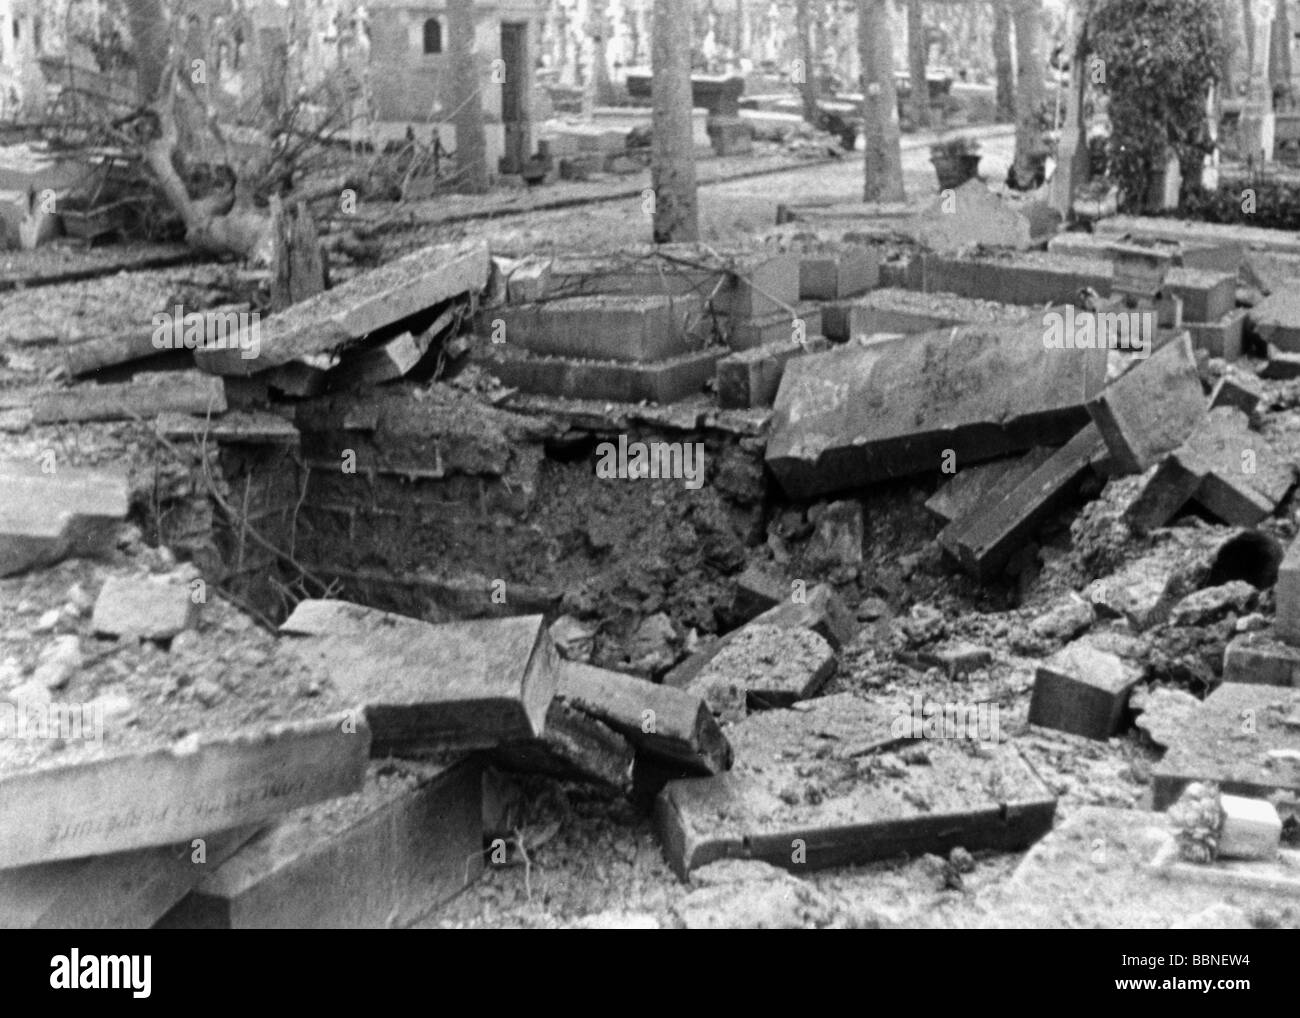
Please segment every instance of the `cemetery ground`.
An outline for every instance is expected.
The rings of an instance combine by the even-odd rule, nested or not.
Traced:
[[[30,821],[31,837],[0,838],[0,920],[8,925],[831,926],[1295,927],[1300,919],[1294,856],[1300,727],[1290,626],[1300,626],[1292,556],[1300,383],[1286,375],[1295,337],[1285,282],[1260,290],[1260,264],[1286,279],[1295,254],[1194,235],[1173,246],[1161,285],[1182,310],[1145,361],[1094,348],[1056,357],[1041,344],[1043,310],[1119,284],[1127,240],[1177,221],[1136,221],[1120,234],[1031,234],[1028,204],[969,190],[979,242],[959,236],[937,205],[926,144],[903,146],[910,208],[836,215],[861,197],[859,157],[702,186],[702,245],[652,258],[641,194],[552,208],[481,215],[484,199],[448,200],[424,223],[383,234],[379,266],[335,264],[333,293],[264,318],[260,355],[150,348],[152,314],[252,307],[267,280],[234,265],[189,261],[1,291],[0,686],[16,704],[90,703],[104,742],[43,740],[0,758],[0,809]],[[1193,780],[1272,803],[1284,823],[1263,860],[1167,863],[1179,826],[1167,809]],[[679,477],[598,479],[597,444],[622,437],[703,447],[708,481],[694,492]],[[897,720],[916,703],[993,708],[998,739],[923,728],[900,735]],[[112,815],[86,805],[86,776],[110,765],[136,769]],[[1000,180],[1012,157],[1009,133],[987,132],[982,175]],[[204,837],[207,868],[178,866],[176,848]],[[79,880],[105,890],[93,914],[70,900]],[[95,250],[59,256],[65,274],[105,257]],[[792,348],[791,318],[822,344]],[[4,256],[8,280],[39,265]],[[774,232],[778,204],[793,208],[794,222]],[[508,356],[487,337],[504,321]],[[131,874],[157,873],[146,896]],[[50,800],[64,826],[44,830]]]

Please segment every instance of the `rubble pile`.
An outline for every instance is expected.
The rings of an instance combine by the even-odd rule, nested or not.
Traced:
[[[787,205],[782,227],[745,250],[669,244],[606,256],[498,257],[475,239],[426,248],[260,320],[240,305],[175,316],[158,335],[90,336],[61,350],[63,369],[31,386],[6,386],[0,408],[18,451],[0,463],[0,720],[29,737],[0,739],[0,923],[11,926],[387,926],[418,924],[500,866],[525,867],[559,829],[525,832],[518,801],[540,787],[580,788],[653,828],[667,866],[696,889],[647,921],[710,926],[741,885],[755,923],[875,924],[889,917],[788,877],[907,857],[956,895],[1006,853],[1030,850],[1004,881],[980,891],[982,924],[1048,923],[1042,898],[1080,868],[1088,830],[1108,829],[1134,914],[1168,916],[1171,881],[1188,884],[1199,917],[1230,887],[1261,903],[1294,866],[1300,788],[1300,553],[1292,502],[1300,454],[1285,366],[1296,310],[1258,238],[1132,220],[1123,234],[1056,234],[1041,210],[1009,207],[974,183],[955,193],[961,213]],[[1059,342],[1061,324],[1137,315],[1131,343]],[[120,438],[126,451],[101,463],[51,445],[69,425]],[[175,504],[136,463],[163,448],[182,464]],[[183,503],[205,554],[162,538],[161,517]],[[647,917],[628,910],[580,922],[638,925]],[[1098,793],[1079,774],[1106,774]]]

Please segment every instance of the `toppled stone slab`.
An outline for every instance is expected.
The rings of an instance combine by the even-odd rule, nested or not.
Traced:
[[[1270,515],[1295,484],[1297,469],[1295,464],[1285,459],[1260,435],[1250,430],[1246,417],[1234,408],[1220,408],[1211,412],[1179,453],[1180,459],[1204,475],[1193,498],[1204,508],[1230,525],[1246,527],[1254,526]]]
[[[1285,353],[1300,353],[1300,290],[1291,286],[1271,295],[1249,310],[1248,319],[1250,331],[1263,342]]]
[[[220,348],[196,349],[194,355],[197,366],[214,374],[253,375],[308,355],[336,352],[350,341],[359,339],[465,293],[477,293],[487,285],[491,265],[485,241],[466,241],[454,244],[426,247],[297,304],[258,323],[257,347],[241,332],[239,339]],[[245,356],[255,348],[256,356]]]
[[[717,364],[726,349],[710,349],[650,363],[632,363],[537,356],[503,343],[481,345],[478,355],[483,367],[506,385],[527,392],[571,398],[584,398],[636,403],[644,400],[663,404],[675,402],[700,393],[716,373]]]
[[[1267,685],[1223,683],[1203,702],[1200,710],[1190,716],[1184,730],[1153,770],[1153,796],[1155,808],[1164,810],[1175,801],[1191,781],[1216,782],[1226,793],[1266,799],[1278,790],[1292,800],[1300,799],[1300,689]]]
[[[548,707],[544,730],[533,738],[506,740],[491,751],[491,760],[505,770],[545,774],[563,780],[572,780],[608,786],[620,792],[628,792],[632,787],[634,750],[630,742],[608,725],[560,700],[556,700]]]
[[[174,309],[171,336],[164,328],[142,329],[76,343],[66,348],[65,360],[70,376],[77,377],[114,366],[152,358],[167,351],[192,351],[205,343],[205,337],[232,336],[238,333],[241,324],[249,321],[250,306],[246,303],[226,305],[208,310],[186,312],[182,305]],[[188,362],[189,354],[182,355]]]
[[[1054,450],[1044,447],[1035,447],[1019,458],[998,461],[1008,465],[994,477],[990,476],[979,492],[979,497],[975,498],[971,493],[967,493],[968,509],[963,513],[953,518],[940,532],[937,539],[941,547],[960,562],[962,554],[961,538],[968,524],[979,518],[986,508],[998,506],[1029,477],[1039,470],[1054,454]]]
[[[1239,634],[1225,646],[1222,678],[1225,683],[1246,684],[1259,684],[1300,687],[1300,649],[1278,639],[1269,630]]]
[[[211,869],[219,866],[258,832],[256,827],[246,827],[202,837],[202,857],[196,857],[198,849],[192,842],[167,846],[0,870],[0,929],[146,929],[186,896]]]
[[[1124,511],[1125,520],[1135,533],[1142,534],[1163,526],[1176,517],[1196,494],[1203,477],[1194,464],[1190,465],[1177,455],[1169,455],[1143,476],[1140,487]]]
[[[352,350],[342,355],[337,366],[332,369],[326,384],[336,389],[359,388],[379,385],[405,376],[415,368],[428,350],[436,331],[432,329],[414,334],[408,331],[391,338],[376,347]],[[435,330],[446,328],[445,324]]]
[[[76,343],[66,348],[64,358],[69,376],[74,378],[92,374],[105,368],[153,358],[161,353],[162,349],[154,345],[152,333],[146,329],[121,335],[111,335]]]
[[[492,320],[493,338],[539,355],[606,361],[646,363],[682,355],[697,349],[707,341],[708,323],[703,299],[692,296],[654,296],[612,295],[562,298],[531,305],[496,309],[484,314]]]
[[[98,634],[116,637],[133,637],[161,640],[169,639],[191,626],[197,613],[188,583],[168,577],[151,577],[129,578],[113,576],[106,580],[95,602],[92,620],[93,627]]]
[[[1030,723],[1104,741],[1120,731],[1129,695],[1142,676],[1140,672],[1117,655],[1101,649],[1086,637],[1063,648],[1038,667],[1028,717]]]
[[[59,561],[68,556],[97,556],[110,550],[119,524],[126,516],[129,506],[129,486],[125,471],[56,467],[54,473],[44,473],[38,464],[15,461],[0,461],[0,577]]]
[[[205,415],[225,413],[227,405],[222,379],[192,371],[142,373],[129,382],[114,384],[82,384],[69,389],[44,392],[38,395],[33,404],[33,423],[45,423],[150,419],[166,413],[179,413]]]
[[[1238,373],[1222,376],[1211,391],[1209,406],[1211,410],[1225,405],[1234,407],[1250,417],[1255,413],[1264,397],[1263,389],[1254,377]]]
[[[557,696],[573,707],[601,721],[632,743],[638,754],[700,774],[715,774],[729,769],[732,762],[731,746],[702,699],[691,692],[575,662],[565,662],[562,667]]]
[[[1086,403],[1102,389],[1107,351],[1100,349],[1063,352],[1044,348],[1042,324],[1027,320],[998,329],[970,325],[939,333],[922,333],[885,345],[844,348],[791,361],[781,382],[765,459],[786,493],[798,499],[864,486],[875,481],[936,470],[950,449],[959,467],[1043,444],[1068,441],[1087,421]]]
[[[1026,250],[1033,241],[1030,220],[1019,209],[992,193],[980,179],[973,178],[951,192],[945,192],[926,207],[909,226],[918,243],[932,251],[940,253],[953,253],[975,247]]]
[[[720,405],[724,408],[746,408],[771,406],[775,399],[787,363],[795,357],[807,353],[819,353],[829,348],[825,337],[813,336],[804,344],[793,343],[788,338],[783,341],[734,352],[717,362],[717,392]]]
[[[297,638],[288,647],[311,667],[330,677],[345,694],[363,706],[374,735],[374,754],[489,748],[514,739],[530,739],[541,736],[558,680],[559,660],[540,615],[434,624],[341,601],[311,600],[300,602],[280,630]]]
[[[1250,527],[1269,517],[1296,481],[1296,466],[1282,458],[1263,437],[1249,429],[1248,417],[1234,406],[1220,406],[1208,412],[1183,445],[1168,456],[1144,483],[1141,491],[1125,514],[1131,525],[1142,531],[1165,525],[1191,499],[1230,525]]]
[[[448,765],[419,764],[405,761],[371,765],[363,789],[343,799],[294,811],[261,833],[223,863],[207,870],[195,889],[158,923],[159,928],[241,929],[375,928],[408,926],[476,880],[483,867],[481,766],[468,758]]]
[[[1139,473],[1154,465],[1160,457],[1182,445],[1205,414],[1206,408],[1190,338],[1184,334],[1162,346],[1145,359],[1138,361],[1088,403],[1088,410],[1106,442],[1116,469],[1123,472]]]
[[[729,730],[737,756],[734,771],[713,777],[669,782],[656,802],[656,823],[669,863],[681,877],[720,859],[757,859],[791,871],[853,864],[905,854],[947,853],[952,847],[1014,849],[1026,847],[1050,828],[1056,800],[1013,747],[944,739],[911,741],[893,736],[899,712],[897,706],[843,694],[802,703],[800,709],[757,713]]]
[[[791,589],[778,604],[759,615],[748,624],[808,629],[822,637],[836,652],[853,640],[857,632],[857,621],[830,585],[819,584],[809,589]],[[664,678],[664,684],[685,688],[729,642],[733,641],[745,630],[742,626],[694,654],[668,672]]]
[[[983,501],[985,497],[1020,460],[1009,458],[963,467],[925,502],[925,508],[946,524],[975,510]]]
[[[217,831],[252,824],[306,804],[347,794],[360,787],[371,742],[365,721],[349,712],[319,719],[250,726],[233,732],[195,733],[172,744],[148,749],[87,753],[74,761],[33,767],[19,762],[6,767],[0,779],[0,869],[171,844]]]
[[[806,628],[818,634],[837,652],[852,641],[858,631],[853,615],[830,585],[820,584],[808,590],[801,598],[794,592],[780,604],[761,614],[754,620],[754,624]]]
[[[964,568],[981,579],[991,579],[1005,568],[1018,549],[1026,544],[1040,526],[1075,493],[1105,446],[1096,426],[1088,425],[997,500],[990,498],[970,515],[957,518],[945,532]]]
[[[714,656],[687,687],[687,692],[697,695],[716,713],[731,721],[743,717],[746,709],[785,707],[814,695],[835,671],[835,652],[823,638],[807,629],[752,623],[745,627]]]

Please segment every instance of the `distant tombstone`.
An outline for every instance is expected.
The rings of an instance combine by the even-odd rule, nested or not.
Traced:
[[[1218,89],[1211,84],[1206,103],[1206,122],[1212,150],[1204,157],[1200,182],[1202,188],[1208,191],[1217,190],[1219,183],[1219,175],[1220,155],[1218,134],[1219,130],[1218,99]]]
[[[1154,210],[1172,210],[1177,208],[1182,179],[1180,163],[1176,152],[1169,151],[1163,170],[1152,183],[1152,190],[1149,197],[1149,206]]]

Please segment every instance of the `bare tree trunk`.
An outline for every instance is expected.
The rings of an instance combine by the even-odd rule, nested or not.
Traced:
[[[482,105],[482,96],[487,80],[476,51],[473,0],[448,0],[449,36],[453,74],[453,121],[456,137],[456,163],[458,174],[458,190],[467,193],[485,193],[489,188],[489,177]]]
[[[614,103],[613,88],[609,72],[607,50],[608,40],[611,33],[609,19],[605,0],[591,0],[592,68],[592,78],[594,86],[594,97],[597,104],[608,106]]]
[[[1040,116],[1045,96],[1044,78],[1045,70],[1042,48],[1042,14],[1039,0],[1016,0],[1013,12],[1015,27],[1017,64],[1015,157],[1014,172],[1017,184],[1022,190],[1033,187],[1037,160],[1044,152]]]
[[[692,24],[690,0],[655,0],[653,12],[652,49],[652,148],[651,181],[653,197],[653,238],[655,243],[698,241],[698,214],[692,128],[691,42]]]
[[[813,51],[810,5],[811,0],[796,0],[796,31],[798,38],[800,58],[803,68],[803,79],[799,82],[802,99],[802,114],[806,122],[815,125],[819,122],[817,95],[816,69]]]
[[[863,124],[865,147],[864,172],[864,202],[903,201],[905,197],[902,173],[900,132],[894,76],[888,0],[859,0],[859,43],[864,79]]]
[[[154,133],[141,144],[141,155],[163,196],[185,225],[187,244],[218,253],[269,261],[272,247],[269,214],[255,207],[247,177],[253,175],[251,161],[237,167],[234,189],[195,199],[190,195],[175,160],[180,147],[180,120],[184,118],[188,138],[215,134],[206,115],[194,109],[198,100],[184,91],[177,75],[178,48],[172,46],[170,25],[161,0],[127,0],[127,13],[141,86],[152,83],[153,91],[144,102],[156,125]]]
[[[155,101],[160,92],[169,44],[169,24],[159,0],[127,0],[128,21],[137,62],[137,88],[141,105],[147,105]]]
[[[1223,48],[1219,97],[1232,96],[1234,89],[1234,81],[1237,71],[1237,52],[1239,45],[1234,19],[1234,12],[1231,0],[1219,0],[1218,5],[1222,28]]]
[[[323,291],[327,285],[323,255],[315,225],[305,205],[300,202],[281,203],[277,198],[272,200],[275,240],[275,254],[272,273],[271,311],[279,311]]]
[[[1011,121],[1014,117],[1014,71],[1012,51],[1012,20],[1007,0],[995,0],[993,7],[992,49],[995,63],[997,117],[999,121]]]
[[[907,28],[909,77],[911,84],[909,114],[914,128],[929,127],[929,93],[926,73],[927,47],[923,22],[923,6],[921,0],[907,0]]]
[[[1292,104],[1292,90],[1291,77],[1292,73],[1291,56],[1292,32],[1290,27],[1287,0],[1276,0],[1275,13],[1270,32],[1269,59],[1269,79],[1274,108],[1280,111],[1290,111]]]
[[[1256,39],[1256,28],[1253,11],[1253,0],[1241,0],[1241,6],[1243,22],[1243,34],[1246,52],[1245,83],[1244,94],[1249,98],[1252,94],[1255,65]]]

